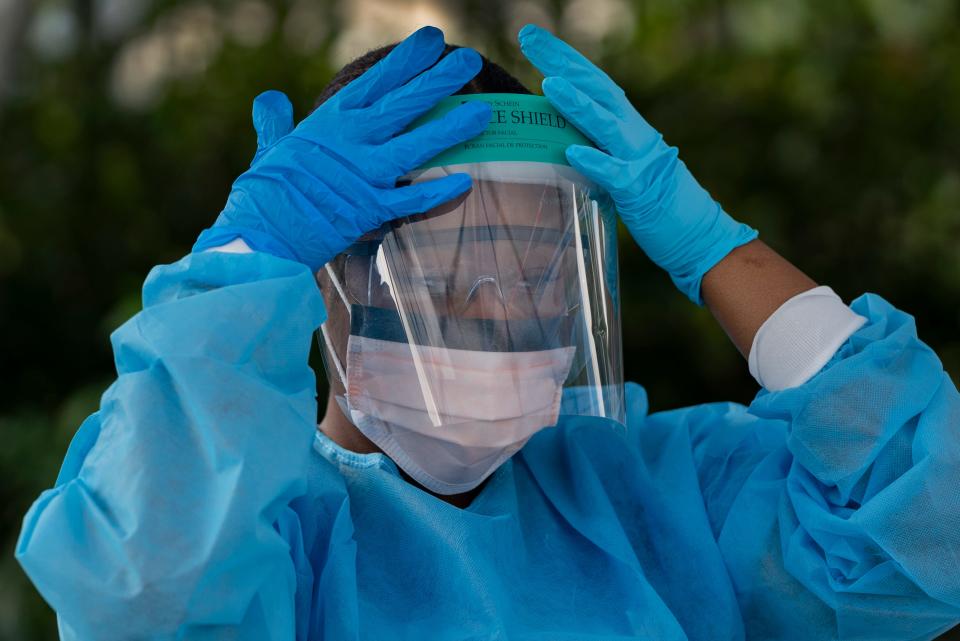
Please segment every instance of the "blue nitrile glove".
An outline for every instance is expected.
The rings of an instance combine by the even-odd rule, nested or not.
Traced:
[[[650,258],[670,275],[677,287],[693,301],[702,305],[700,286],[703,275],[734,249],[758,237],[755,230],[732,219],[696,181],[678,155],[677,149],[666,144],[661,136],[632,106],[621,89],[602,71],[571,47],[548,32],[534,25],[527,25],[518,33],[522,52],[545,76],[542,86],[544,94],[561,113],[602,149],[572,145],[565,152],[571,165],[610,194],[621,218],[635,240]]]
[[[412,34],[376,65],[334,95],[293,129],[292,109],[286,97],[277,91],[260,95],[254,103],[254,120],[258,135],[258,150],[250,168],[234,182],[227,204],[212,227],[203,231],[193,249],[198,252],[241,238],[253,249],[300,262],[316,271],[362,235],[399,216],[422,213],[469,190],[472,181],[467,174],[457,174],[411,186],[395,187],[397,179],[447,148],[475,137],[487,126],[491,107],[480,101],[466,103],[441,118],[401,134],[410,122],[456,91],[477,74],[483,62],[472,49],[458,49],[436,62],[445,48],[442,31],[427,26]]]

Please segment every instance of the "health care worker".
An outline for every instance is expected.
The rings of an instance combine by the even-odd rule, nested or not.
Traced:
[[[610,78],[550,33],[530,25],[520,32],[521,51],[546,76],[540,98],[470,49],[446,46],[438,29],[423,28],[395,47],[372,52],[341,71],[313,113],[294,128],[290,103],[279,93],[264,94],[253,105],[259,145],[250,169],[236,180],[224,210],[186,259],[153,269],[143,288],[143,310],[112,334],[118,377],[73,439],[55,487],[42,494],[27,514],[15,554],[58,618],[63,639],[930,639],[960,620],[960,396],[934,353],[917,338],[913,318],[872,294],[847,306],[768,248],[715,203]],[[641,248],[695,304],[705,302],[742,353],[763,389],[749,406],[718,403],[648,415],[644,389],[620,381],[615,211]],[[318,329],[331,386],[331,402],[317,431],[314,377],[307,363],[312,334]]]

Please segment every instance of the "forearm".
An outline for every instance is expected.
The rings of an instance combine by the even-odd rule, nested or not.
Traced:
[[[308,269],[262,254],[244,256],[196,255],[152,272],[144,288],[144,309],[112,335],[119,378],[103,396],[100,411],[85,423],[69,449],[57,486],[43,494],[26,516],[16,555],[42,594],[81,638],[173,638],[192,625],[241,626],[258,590],[288,591],[293,569],[286,543],[275,530],[275,523],[293,498],[305,491],[304,472],[309,459],[316,414],[314,378],[307,362],[312,330],[323,320],[322,304]],[[231,585],[228,597],[217,592],[218,585]]]
[[[760,240],[754,240],[735,249],[705,274],[702,283],[702,293],[705,303],[737,348],[745,357],[749,354],[754,337],[761,326],[782,304],[794,296],[817,286],[814,281]]]
[[[777,510],[780,540],[774,542],[788,572],[835,609],[847,632],[840,638],[857,636],[880,639],[931,638],[960,620],[960,581],[953,561],[960,553],[960,500],[955,491],[960,474],[960,395],[933,350],[918,338],[914,319],[873,294],[854,299],[849,308],[867,321],[816,376],[801,387],[757,396],[748,412],[766,422],[788,420],[790,466]],[[759,554],[757,570],[768,577],[770,552]],[[742,543],[731,535],[730,549]],[[727,519],[744,518],[732,511]],[[769,496],[769,488],[756,489]]]

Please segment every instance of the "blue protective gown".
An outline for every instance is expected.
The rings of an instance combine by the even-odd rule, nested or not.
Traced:
[[[496,473],[469,508],[459,510],[406,483],[388,457],[347,452],[316,432],[315,377],[306,363],[313,332],[325,316],[313,276],[300,265],[263,254],[205,253],[154,269],[144,285],[144,310],[112,334],[118,378],[103,396],[100,409],[80,426],[54,487],[41,495],[25,518],[16,557],[58,615],[63,639],[383,640],[388,639],[928,639],[960,620],[960,396],[933,352],[917,339],[913,319],[874,295],[863,296],[852,307],[869,319],[815,378],[799,388],[759,395],[749,407],[725,402],[648,415],[644,389],[630,385],[627,428],[600,419],[572,418],[540,433]]]

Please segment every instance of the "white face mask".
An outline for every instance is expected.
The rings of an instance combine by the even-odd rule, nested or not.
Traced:
[[[422,346],[351,335],[347,347],[345,407],[352,422],[416,481],[438,494],[457,494],[475,488],[538,431],[557,422],[564,381],[570,369],[576,348],[568,347],[522,352],[489,352]]]

